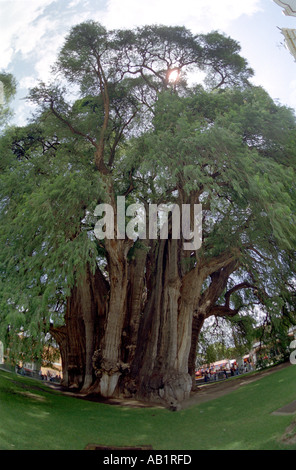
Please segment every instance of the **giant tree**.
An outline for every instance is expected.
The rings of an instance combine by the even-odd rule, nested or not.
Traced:
[[[29,338],[45,336],[48,329],[61,347],[65,384],[107,396],[122,393],[152,400],[161,399],[170,404],[187,398],[191,390],[198,336],[205,319],[212,315],[236,317],[248,305],[260,303],[275,316],[289,307],[294,268],[295,230],[293,217],[295,206],[295,118],[291,111],[274,103],[264,90],[249,84],[252,71],[239,53],[239,45],[231,39],[217,33],[195,36],[185,28],[152,26],[130,30],[108,31],[100,25],[90,22],[77,25],[70,32],[54,66],[55,80],[51,85],[42,84],[31,91],[30,99],[39,104],[41,110],[30,127],[9,131],[2,142],[2,151],[9,155],[1,178],[2,218],[1,238],[3,246],[1,257],[2,314],[9,325],[9,334],[21,326]],[[188,233],[174,233],[174,212],[169,211],[167,233],[154,236],[135,227],[133,238],[126,235],[125,229],[136,221],[136,205],[140,204],[148,218],[150,208],[166,204],[176,208],[202,206],[202,246],[188,245]],[[96,228],[102,221],[101,204],[109,204],[115,217],[110,236],[96,237]],[[204,85],[190,85],[188,80],[196,70],[206,73]]]

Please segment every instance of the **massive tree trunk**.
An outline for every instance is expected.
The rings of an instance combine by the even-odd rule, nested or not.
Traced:
[[[106,240],[109,281],[109,299],[106,316],[104,330],[104,334],[101,346],[101,352],[98,354],[99,360],[97,361],[96,374],[98,381],[96,390],[104,397],[109,397],[113,396],[117,388],[119,378],[124,370],[125,366],[122,360],[122,339],[127,307],[128,279],[128,265],[127,256],[131,244],[123,240]]]
[[[126,377],[128,374],[135,357],[138,335],[140,323],[145,303],[147,299],[146,284],[146,269],[147,251],[145,247],[138,248],[135,248],[129,263],[129,278],[127,298],[127,306],[125,320],[123,327],[122,342],[122,361],[126,366],[125,372],[122,377],[123,389],[125,388]]]
[[[108,293],[108,284],[101,272],[97,269],[93,275],[88,265],[85,272],[80,276],[72,290],[67,302],[66,310],[64,318],[65,324],[60,327],[51,327],[50,332],[57,342],[59,346],[62,360],[63,378],[63,386],[79,388],[85,391],[89,389],[94,379],[94,372],[92,364],[92,360],[94,352],[99,346],[101,340],[106,312],[106,305]]]
[[[134,389],[138,397],[148,400],[155,401],[161,400],[173,406],[189,396],[191,388],[191,379],[188,373],[188,358],[191,336],[191,327],[188,328],[188,322],[192,316],[191,308],[183,308],[182,299],[182,281],[180,267],[178,240],[161,240],[148,255],[149,263],[152,268],[147,274],[147,300],[140,324],[134,360],[132,364],[130,377],[132,377]]]
[[[159,401],[173,407],[189,397],[194,380],[196,349],[199,334],[205,319],[213,313],[213,308],[225,288],[229,275],[237,266],[236,262],[229,256],[217,258],[215,263],[208,265],[200,263],[186,273],[182,272],[182,252],[179,240],[168,239],[150,243],[150,249],[133,247],[133,255],[127,256],[130,246],[125,240],[119,241],[109,240],[106,244],[108,251],[108,284],[99,268],[93,276],[89,268],[80,276],[68,302],[64,326],[53,330],[53,334],[60,346],[63,362],[64,384],[107,397],[129,395],[152,402]],[[211,279],[208,288],[202,291],[206,277]]]

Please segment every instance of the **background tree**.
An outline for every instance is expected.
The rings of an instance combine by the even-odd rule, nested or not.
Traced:
[[[244,355],[248,354],[256,340],[256,321],[252,316],[242,313],[231,317],[212,317],[204,324],[199,337],[197,357],[197,363],[199,367],[208,364],[225,359],[242,359]]]
[[[3,71],[1,71],[0,74],[0,129],[4,127],[4,126],[12,115],[12,111],[10,107],[10,104],[16,92],[16,87],[17,87],[15,78],[13,75]]]
[[[0,182],[2,224],[0,233],[3,249],[0,256],[2,328],[21,329],[29,336],[39,338],[49,330],[59,344],[63,361],[64,384],[108,396],[130,394],[151,400],[160,399],[171,405],[189,396],[192,385],[198,337],[204,321],[211,316],[235,318],[245,306],[261,302],[272,316],[291,304],[289,294],[294,274],[295,215],[295,118],[291,111],[274,103],[264,90],[248,84],[253,72],[239,55],[239,44],[221,34],[194,35],[183,27],[148,26],[134,30],[108,31],[96,22],[79,24],[70,31],[56,63],[54,84],[41,84],[31,91],[30,99],[39,104],[41,112],[27,128],[8,130],[0,143],[5,162]],[[98,203],[108,203],[114,208],[115,226],[118,218],[116,196],[125,196],[127,204],[142,202],[147,209],[149,204],[203,204],[203,243],[199,250],[184,250],[184,237],[173,239],[170,229],[167,239],[120,238],[96,240],[94,210]],[[188,85],[187,74],[201,69],[206,75],[206,85]]]

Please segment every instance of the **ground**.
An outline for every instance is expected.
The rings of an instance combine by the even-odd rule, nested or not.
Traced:
[[[260,379],[265,376],[276,372],[291,365],[287,362],[264,370],[246,374],[227,379],[198,386],[196,390],[192,392],[190,398],[180,404],[179,409],[184,409],[196,404],[203,403],[215,399],[233,391],[246,384]],[[115,398],[109,399],[103,399],[97,396],[81,395],[74,391],[64,389],[57,384],[47,383],[48,386],[52,388],[57,389],[68,395],[74,396],[78,398],[94,401],[103,402],[108,404],[132,407],[151,407],[160,406],[159,404],[142,402],[136,400],[130,399]],[[293,407],[292,413],[296,410],[296,402],[290,405]]]
[[[191,397],[185,402],[180,406],[184,409],[192,405],[203,403],[217,398],[237,389],[242,386],[260,379],[268,375],[278,371],[291,365],[287,362],[282,364],[275,366],[271,368],[260,371],[256,371],[255,373],[249,373],[220,381],[211,383],[203,386],[198,387],[197,391],[192,392]]]

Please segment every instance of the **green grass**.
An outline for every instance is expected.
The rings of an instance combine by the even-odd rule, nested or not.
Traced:
[[[133,408],[114,406],[86,401],[66,396],[51,390],[40,382],[18,376],[12,373],[0,371],[0,449],[31,450],[83,450],[87,444],[92,443],[109,446],[129,446],[150,445],[156,450],[227,450],[231,449],[248,450],[296,449],[296,445],[285,445],[280,442],[280,438],[296,416],[275,416],[272,412],[296,399],[296,366],[290,366],[251,383],[245,385],[221,398],[177,412],[173,412],[160,408]]]

